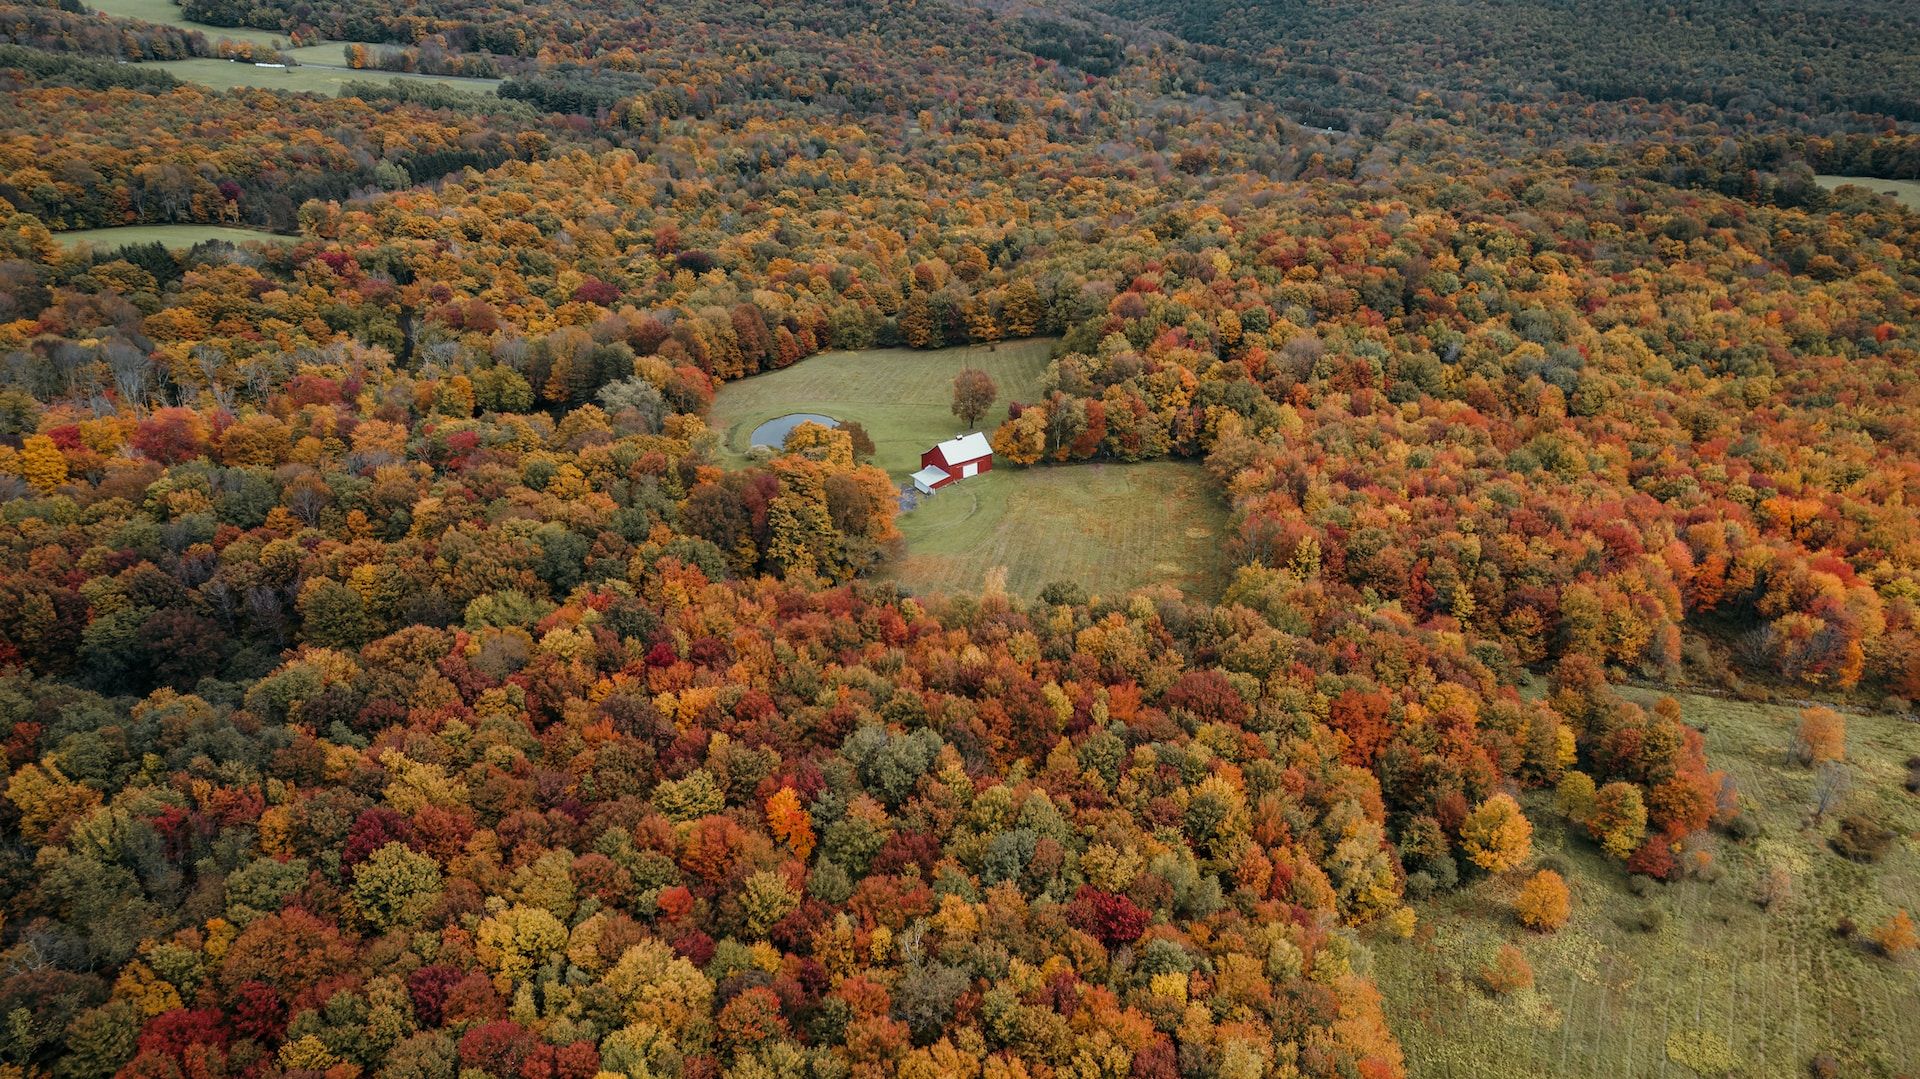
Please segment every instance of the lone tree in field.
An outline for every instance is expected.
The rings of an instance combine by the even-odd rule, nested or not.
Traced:
[[[965,426],[971,428],[987,413],[997,398],[998,388],[994,381],[985,371],[975,368],[968,368],[961,371],[953,381],[952,413],[962,419]]]
[[[1481,972],[1482,981],[1488,989],[1497,994],[1503,996],[1529,988],[1534,984],[1534,973],[1523,952],[1513,944],[1502,944],[1492,960]]]
[[[1530,878],[1524,886],[1515,904],[1515,913],[1523,925],[1540,932],[1552,932],[1564,925],[1570,913],[1570,899],[1569,890],[1560,874],[1551,870],[1543,869]]]
[[[1800,722],[1793,741],[1792,754],[1795,760],[1805,765],[1818,765],[1826,762],[1845,760],[1845,717],[1831,709],[1819,706],[1805,708],[1800,714]]]

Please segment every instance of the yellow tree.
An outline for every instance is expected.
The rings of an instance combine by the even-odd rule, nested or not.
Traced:
[[[1033,284],[1023,278],[1007,286],[1002,311],[1002,327],[1007,336],[1017,338],[1032,336],[1038,329],[1043,312],[1042,301]]]
[[[1528,880],[1515,903],[1515,912],[1520,921],[1529,928],[1550,933],[1564,925],[1570,913],[1570,898],[1569,891],[1561,875],[1551,870],[1541,870]]]
[[[567,928],[551,913],[539,907],[515,905],[482,920],[477,929],[475,954],[480,961],[495,973],[495,984],[504,991],[510,990],[512,983],[529,978],[544,962],[565,950],[568,940]]]
[[[1501,793],[1489,797],[1471,812],[1461,827],[1461,840],[1463,848],[1473,863],[1490,872],[1504,872],[1520,865],[1531,853],[1531,825],[1512,796]]]
[[[20,457],[24,478],[39,493],[50,494],[66,482],[68,473],[65,458],[51,438],[43,435],[33,435],[25,439],[20,453]]]
[[[1045,409],[1038,407],[1029,407],[1023,411],[1020,417],[1003,423],[990,440],[996,457],[1013,464],[1030,465],[1038,462],[1045,452],[1046,438]]]
[[[1606,851],[1617,858],[1626,859],[1638,848],[1646,832],[1647,814],[1643,798],[1639,789],[1630,783],[1615,781],[1602,786],[1594,797],[1593,806],[1585,825]]]

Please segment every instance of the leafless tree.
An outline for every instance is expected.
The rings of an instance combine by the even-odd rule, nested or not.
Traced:
[[[1813,819],[1816,823],[1843,804],[1851,790],[1851,771],[1844,762],[1830,761],[1823,764],[1816,773],[1813,795]]]
[[[116,391],[124,406],[139,409],[148,403],[147,396],[153,370],[151,360],[145,353],[128,342],[116,340],[108,343],[103,349]]]

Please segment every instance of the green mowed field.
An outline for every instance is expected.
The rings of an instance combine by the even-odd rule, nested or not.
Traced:
[[[68,249],[88,245],[100,250],[108,250],[122,246],[158,242],[170,248],[189,248],[198,243],[210,240],[222,240],[236,244],[251,242],[292,243],[299,238],[250,229],[206,224],[155,224],[66,231],[54,233],[54,239]]]
[[[1920,210],[1920,181],[1832,175],[1822,174],[1815,177],[1816,182],[1825,189],[1832,190],[1846,184],[1856,185],[1876,192],[1891,195],[1895,200],[1912,209]]]
[[[1128,465],[1087,463],[1023,469],[1004,468],[946,487],[897,519],[908,549],[882,567],[879,575],[915,592],[977,591],[997,568],[1004,568],[1008,591],[1030,597],[1051,581],[1071,581],[1105,596],[1164,581],[1195,595],[1216,595],[1221,584],[1218,547],[1226,513],[1197,464],[1162,461]],[[965,430],[950,410],[952,377],[968,365],[988,371],[1000,386],[999,400],[979,427],[989,433],[1005,420],[1008,400],[1034,401],[1054,342],[1036,340],[930,351],[891,349],[822,353],[784,369],[729,383],[719,390],[709,419],[731,464],[748,460],[751,432],[768,420],[796,413],[814,413],[862,423],[876,443],[875,461],[903,485],[926,449]]]
[[[1006,589],[1028,598],[1053,581],[1077,583],[1095,595],[1114,596],[1151,584],[1172,584],[1191,596],[1214,598],[1222,588],[1219,546],[1227,515],[1197,463],[1155,461],[1131,464],[1093,463],[1001,469],[943,488],[897,520],[907,540],[907,553],[887,563],[878,575],[914,592],[978,592],[997,568],[1004,568]]]
[[[1527,799],[1535,829],[1535,862],[1560,868],[1573,891],[1574,916],[1557,935],[1535,935],[1516,925],[1509,910],[1525,873],[1487,881],[1419,909],[1423,923],[1412,941],[1377,940],[1372,963],[1414,1077],[1603,1076],[1631,1079],[1704,1075],[1788,1079],[1805,1076],[1815,1054],[1832,1053],[1846,1076],[1910,1076],[1920,1069],[1920,960],[1891,961],[1833,931],[1843,916],[1867,931],[1901,907],[1920,914],[1920,797],[1904,792],[1902,762],[1920,751],[1920,726],[1884,714],[1847,717],[1851,789],[1847,806],[1808,829],[1815,773],[1784,760],[1799,709],[1676,693],[1690,724],[1705,725],[1709,765],[1729,772],[1764,831],[1749,844],[1718,839],[1719,880],[1653,885],[1644,898],[1630,892],[1625,872],[1585,838],[1568,832],[1545,794]],[[1846,812],[1865,812],[1900,834],[1888,856],[1876,865],[1857,865],[1831,852],[1825,842]],[[1473,977],[1501,943],[1518,942],[1534,967],[1536,986],[1503,999],[1490,996]],[[1757,881],[1774,864],[1789,870],[1792,898],[1768,913],[1753,902]],[[1651,704],[1657,691],[1624,689],[1634,700]],[[1649,932],[1641,918],[1651,908],[1663,919]]]
[[[88,6],[100,13],[115,17],[140,19],[149,22],[201,31],[211,42],[222,38],[268,46],[287,41],[285,33],[248,28],[229,28],[189,21],[182,16],[179,5],[171,0],[87,0]]]
[[[166,70],[181,80],[220,90],[240,88],[258,88],[337,95],[345,84],[352,82],[379,83],[401,79],[435,82],[478,94],[492,95],[497,92],[498,81],[444,76],[399,73],[306,65],[281,68],[257,66],[251,63],[207,58],[153,62],[150,66]],[[318,46],[324,51],[334,46]]]
[[[303,65],[320,65],[345,66],[347,61],[345,51],[348,43],[340,42],[328,42],[323,44],[301,46],[282,50],[289,57]],[[369,45],[369,49],[379,49],[387,46]],[[370,74],[379,74],[374,72],[366,72]]]
[[[990,434],[1006,417],[1009,400],[1034,401],[1051,355],[1052,340],[1043,339],[937,350],[881,349],[821,353],[784,369],[737,380],[720,388],[708,419],[735,464],[747,459],[752,430],[768,420],[794,413],[813,413],[860,422],[876,442],[875,462],[902,482],[919,467],[919,455],[933,444],[966,431],[950,410],[952,378],[969,365],[989,372],[1001,391],[994,409],[981,420],[980,428]]]
[[[282,49],[301,66],[282,69],[257,67],[252,64],[209,58],[159,62],[154,65],[169,71],[181,80],[217,89],[262,88],[336,95],[346,82],[414,79],[438,82],[480,94],[495,94],[499,81],[406,73],[346,69],[343,41]],[[98,0],[91,4],[93,9],[109,16],[138,19],[200,31],[212,42],[223,38],[272,47],[289,41],[284,33],[250,28],[219,27],[185,19],[173,0]]]

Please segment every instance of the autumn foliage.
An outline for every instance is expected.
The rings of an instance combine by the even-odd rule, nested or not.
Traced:
[[[1920,947],[1920,937],[1908,912],[1904,910],[1899,910],[1873,930],[1872,938],[1886,956],[1897,958]]]
[[[1920,409],[1915,218],[1870,195],[1815,189],[1812,167],[1920,170],[1909,103],[1854,91],[1833,49],[1732,103],[1597,77],[1586,53],[1513,87],[1373,34],[1191,46],[952,4],[530,4],[509,20],[487,5],[188,0],[184,16],[355,44],[351,67],[507,74],[496,99],[408,81],[329,97],[187,87],[142,60],[243,50],[70,7],[9,5],[0,72],[0,747],[6,1066],[25,1075],[159,1079],[681,1076],[1403,1075],[1377,992],[1356,969],[1362,933],[1412,934],[1414,901],[1525,866],[1549,802],[1628,870],[1664,878],[1701,867],[1703,831],[1740,810],[1677,703],[1628,700],[1617,681],[1715,673],[1822,692],[1920,695]],[[782,450],[743,464],[705,417],[724,385],[840,348],[978,346],[1036,334],[1058,339],[1040,388],[991,433],[999,466],[1197,462],[1227,509],[1218,593],[905,596],[880,571],[901,552],[898,490],[863,430],[801,425]],[[166,223],[267,227],[286,243],[64,247],[75,227]],[[1543,870],[1522,885],[1516,917],[1545,932],[1567,918],[1566,882]],[[1809,708],[1798,740],[1809,763],[1843,758],[1838,714]],[[1507,946],[1478,975],[1497,994],[1532,984],[1524,954]],[[966,377],[954,415],[995,419],[993,388]],[[1889,844],[1870,820],[1841,830],[1843,849]],[[1904,912],[1880,943],[1911,948]]]
[[[1571,909],[1569,890],[1560,873],[1543,869],[1528,879],[1515,903],[1515,913],[1522,924],[1537,931],[1552,932],[1565,924]]]
[[[1832,709],[1822,706],[1812,706],[1801,710],[1792,745],[1792,754],[1799,763],[1816,766],[1823,763],[1845,759],[1846,726],[1844,716]]]

